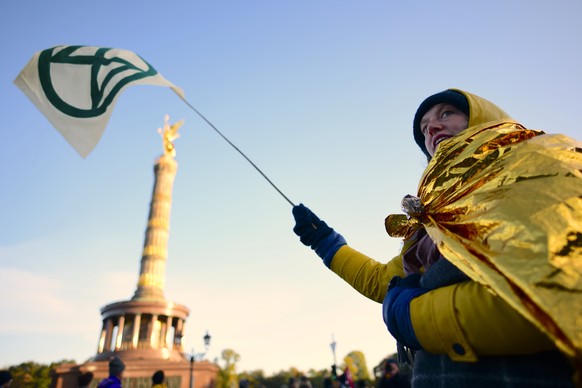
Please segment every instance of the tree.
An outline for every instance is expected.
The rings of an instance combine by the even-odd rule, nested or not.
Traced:
[[[49,388],[51,384],[51,370],[63,364],[76,362],[72,360],[61,360],[63,361],[54,362],[49,365],[41,364],[30,361],[31,362],[25,362],[18,365],[9,367],[8,369],[11,373],[13,377],[13,383],[11,384],[11,388]]]
[[[360,351],[352,351],[345,356],[343,360],[347,368],[349,368],[351,374],[354,380],[358,380],[371,381],[370,375],[367,367],[366,360],[364,354]]]
[[[259,388],[265,385],[265,381],[266,379],[263,370],[257,370],[253,371],[247,372],[242,372],[238,374],[238,378],[239,382],[245,380],[247,380],[249,384],[249,387],[254,388]]]
[[[290,370],[286,371],[282,370],[264,379],[263,384],[266,388],[280,388],[288,383],[290,377],[294,377],[293,371]]]
[[[308,377],[313,387],[324,387],[324,382],[325,378],[330,378],[331,376],[331,371],[326,369],[318,370],[310,369],[307,373],[307,377]]]
[[[231,349],[226,349],[221,352],[221,357],[224,362],[224,368],[220,369],[221,384],[223,388],[238,388],[238,380],[236,370],[236,364],[240,359],[240,355]]]

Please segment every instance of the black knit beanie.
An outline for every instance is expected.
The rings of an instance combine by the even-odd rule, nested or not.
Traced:
[[[453,105],[469,117],[469,105],[467,99],[462,93],[452,90],[446,90],[428,97],[421,103],[415,114],[413,124],[413,132],[415,141],[430,161],[431,157],[426,148],[424,142],[425,139],[420,128],[420,122],[423,116],[434,106],[441,103],[447,103]]]
[[[86,372],[80,375],[79,375],[77,379],[79,387],[86,387],[90,384],[94,377],[93,373],[91,372]]]
[[[121,361],[121,359],[115,356],[110,360],[109,365],[109,371],[110,375],[118,376],[122,372],[123,372],[125,368],[125,364]]]
[[[164,381],[165,375],[163,371],[161,370],[159,370],[155,372],[152,377],[152,381],[154,385],[157,384],[162,384]]]

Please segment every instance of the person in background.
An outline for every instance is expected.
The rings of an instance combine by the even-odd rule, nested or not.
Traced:
[[[389,331],[396,339],[401,350],[410,349],[414,352],[412,387],[433,387],[437,385],[449,387],[572,387],[573,370],[550,338],[501,298],[488,290],[485,286],[470,279],[442,255],[423,227],[405,241],[400,254],[385,264],[368,257],[349,246],[343,236],[336,232],[304,205],[293,206],[293,214],[296,224],[293,229],[304,245],[311,247],[322,260],[325,265],[363,295],[383,305],[383,317]],[[504,111],[485,99],[457,89],[449,89],[431,96],[424,100],[418,109],[413,122],[414,139],[429,160],[436,154],[440,146],[469,128],[475,128],[490,122],[514,123]]]
[[[312,385],[308,378],[304,375],[303,375],[301,376],[300,377],[299,388],[312,388]]]
[[[337,381],[340,383],[340,387],[343,388],[355,388],[355,383],[349,368],[348,368],[346,364],[346,367],[342,374],[338,377]]]
[[[80,374],[77,379],[79,388],[88,388],[94,377],[93,373],[91,371]]]
[[[13,380],[11,373],[7,370],[0,370],[0,388],[9,388]]]
[[[152,376],[152,388],[165,388],[166,386],[164,383],[165,379],[165,375],[163,371],[164,370],[157,370]]]
[[[377,388],[410,388],[411,386],[410,377],[405,375],[401,373],[399,364],[397,360],[393,358],[388,358],[383,362],[382,369],[382,375],[377,384]]]
[[[109,377],[99,383],[98,388],[122,388],[122,381],[123,373],[125,369],[125,365],[120,358],[116,357],[111,358],[109,362]]]

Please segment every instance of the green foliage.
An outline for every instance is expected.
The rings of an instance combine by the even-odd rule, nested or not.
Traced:
[[[287,383],[290,377],[296,377],[291,370],[287,371],[282,370],[268,377],[263,380],[262,385],[267,388],[279,388],[283,386],[288,384]],[[253,386],[250,388],[261,388],[257,387]]]
[[[353,351],[344,357],[344,362],[346,366],[350,371],[355,381],[359,380],[363,380],[368,382],[371,381],[364,354],[360,351]]]
[[[220,379],[220,385],[216,385],[221,388],[238,388],[238,378],[236,372],[236,364],[240,359],[240,355],[231,349],[226,349],[221,352],[221,357],[224,362],[224,366],[219,370]]]
[[[31,361],[22,363],[18,365],[9,367],[8,369],[11,373],[13,377],[13,383],[11,384],[11,388],[50,388],[52,378],[51,375],[51,371],[56,367],[65,364],[76,362],[72,360],[63,360],[61,361],[52,363],[48,365],[36,363]]]
[[[249,381],[249,388],[280,388],[284,386],[287,386],[290,378],[294,378],[298,383],[301,376],[306,376],[310,381],[313,388],[319,388],[323,387],[323,382],[326,377],[330,377],[331,373],[328,369],[318,370],[310,369],[306,373],[294,367],[292,367],[287,370],[282,370],[270,376],[265,376],[263,371],[259,370],[251,372],[243,372],[238,375],[239,381],[245,379]]]
[[[311,383],[314,388],[324,387],[324,382],[325,378],[330,378],[331,376],[331,368],[330,370],[324,369],[317,371],[313,369],[310,369],[307,373],[307,375],[306,375],[309,379]]]
[[[254,371],[248,372],[243,372],[239,374],[238,375],[238,381],[247,380],[249,383],[249,388],[260,387],[264,386],[264,382],[266,379],[263,370],[258,370]]]

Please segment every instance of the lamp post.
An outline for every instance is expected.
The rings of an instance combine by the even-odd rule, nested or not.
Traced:
[[[333,356],[332,375],[332,379],[335,380],[337,379],[336,362],[336,344],[333,333],[332,336],[332,341],[330,345],[332,352]]]
[[[207,330],[203,338],[205,346],[205,353],[209,352],[208,351],[209,345],[210,345],[211,337],[208,332],[208,330]]]
[[[203,338],[204,343],[205,347],[205,352],[203,353],[195,353],[193,348],[190,357],[190,382],[189,387],[192,388],[194,387],[194,364],[197,358],[202,361],[204,357],[207,352],[210,345],[211,337],[207,330]]]
[[[192,388],[193,388],[193,372],[195,359],[195,355],[193,351],[190,357],[190,382],[189,387]]]

